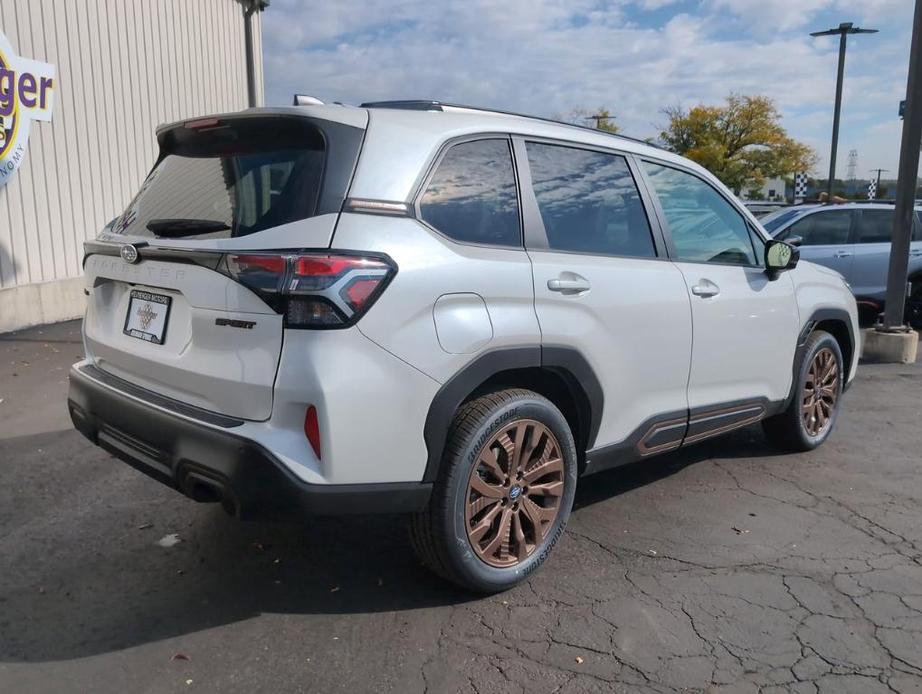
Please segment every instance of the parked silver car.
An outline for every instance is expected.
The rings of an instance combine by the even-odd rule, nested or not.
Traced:
[[[864,319],[876,317],[883,309],[886,293],[894,209],[893,204],[868,202],[860,203],[802,205],[777,211],[759,220],[774,238],[792,243],[800,247],[802,258],[839,271],[852,287]],[[910,321],[917,326],[922,325],[922,207],[917,207],[910,253],[908,279],[912,284],[908,310]]]

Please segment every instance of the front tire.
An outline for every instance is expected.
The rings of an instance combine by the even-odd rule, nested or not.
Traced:
[[[411,519],[411,540],[422,562],[441,576],[465,588],[484,593],[503,591],[524,580],[544,562],[564,530],[571,509],[576,486],[577,460],[575,444],[567,420],[549,400],[531,391],[511,388],[485,395],[461,405],[451,425],[440,474],[435,483],[429,508]]]
[[[787,409],[780,414],[763,421],[763,428],[770,441],[782,448],[795,451],[807,451],[815,449],[827,439],[834,427],[838,417],[844,384],[845,371],[844,362],[839,344],[832,335],[824,331],[815,331],[808,338],[797,373],[794,395]]]

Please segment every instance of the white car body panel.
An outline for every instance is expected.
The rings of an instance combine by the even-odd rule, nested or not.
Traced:
[[[688,405],[686,393],[692,337],[691,308],[682,275],[673,263],[652,259],[620,258],[530,250],[534,268],[535,306],[540,324],[542,345],[577,345],[597,375],[606,397],[595,447],[621,442],[649,418],[665,413],[684,411]],[[546,284],[564,272],[572,272],[586,279],[592,288],[576,295],[550,291]]]
[[[343,213],[333,242],[336,249],[386,252],[397,264],[399,271],[389,287],[357,326],[364,334],[381,346],[440,382],[445,382],[476,355],[449,353],[440,346],[433,317],[433,309],[438,298],[446,294],[473,293],[483,297],[492,327],[492,338],[482,344],[479,351],[540,344],[541,335],[534,309],[534,296],[532,288],[532,266],[524,249],[494,248],[451,242],[419,222],[411,219]]]
[[[786,272],[771,280],[763,269],[713,264],[678,262],[677,266],[683,273],[690,291],[694,334],[690,374],[688,382],[688,404],[691,409],[750,399],[764,399],[771,402],[783,401],[790,391],[794,356],[800,324],[792,282]],[[691,289],[709,282],[720,292],[713,296],[696,296]]]
[[[214,412],[253,420],[268,419],[272,409],[273,385],[282,343],[282,318],[248,289],[215,271],[196,265],[149,260],[139,265],[132,265],[115,256],[91,255],[86,261],[85,272],[88,296],[84,328],[86,353],[99,367],[123,379],[159,394]],[[168,295],[172,298],[166,342],[161,345],[149,343],[123,333],[132,288]],[[253,324],[252,329],[242,330],[216,324],[217,317],[244,320]]]

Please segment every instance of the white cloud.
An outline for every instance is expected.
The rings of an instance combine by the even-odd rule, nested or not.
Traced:
[[[791,133],[817,145],[821,155],[828,151],[836,57],[833,43],[811,39],[801,27],[835,5],[836,0],[801,0],[796,4],[779,0],[703,0],[694,14],[676,14],[660,27],[642,27],[636,5],[657,10],[672,0],[644,0],[603,3],[596,0],[470,0],[464,3],[434,3],[424,0],[398,0],[388,3],[301,3],[294,0],[275,0],[263,18],[267,96],[269,103],[288,103],[293,92],[314,94],[325,100],[352,103],[376,99],[429,98],[503,108],[542,115],[567,112],[576,106],[610,108],[626,133],[638,136],[655,135],[664,105],[720,102],[729,92],[771,95],[782,110]],[[869,127],[894,110],[904,84],[910,8],[893,9],[894,0],[867,0],[890,11],[891,31],[850,44],[843,118],[843,147],[847,136],[861,150],[874,148],[892,158],[886,132],[872,135]],[[760,22],[771,22],[791,29],[755,34]],[[885,160],[879,165],[896,169],[896,161]]]

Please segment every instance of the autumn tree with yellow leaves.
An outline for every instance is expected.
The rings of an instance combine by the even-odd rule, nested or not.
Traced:
[[[660,134],[660,139],[668,148],[701,164],[737,193],[746,188],[760,187],[767,178],[790,175],[798,171],[808,171],[816,164],[816,155],[812,148],[791,138],[781,125],[781,115],[771,99],[766,97],[731,94],[721,106],[698,105],[688,110],[678,107],[663,109],[669,121]]]

